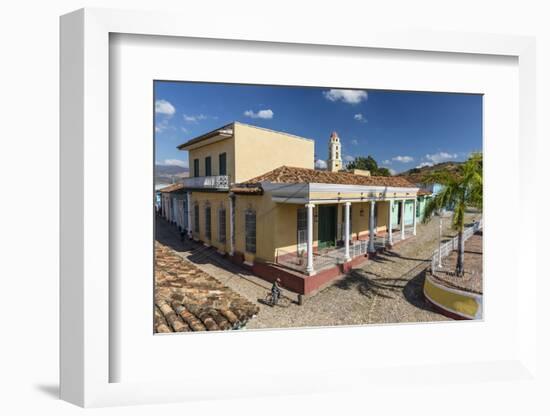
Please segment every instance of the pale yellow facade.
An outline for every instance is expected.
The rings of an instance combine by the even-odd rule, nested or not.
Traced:
[[[207,139],[192,146],[189,150],[190,177],[206,176],[205,159],[211,157],[211,176],[220,176],[219,155],[225,153],[227,174],[231,183],[239,183],[260,175],[283,165],[313,169],[314,165],[314,140],[235,122],[231,126],[232,133],[231,137]],[[275,203],[266,195],[238,195],[236,199],[235,214],[235,252],[244,254],[245,261],[252,262],[256,259],[274,261],[277,244],[295,245],[296,233],[288,222],[291,217],[296,231],[296,207]],[[191,224],[194,238],[216,248],[221,252],[228,253],[230,249],[230,227],[229,192],[211,191],[191,191]],[[257,215],[256,230],[258,237],[256,241],[256,253],[246,252],[245,235],[245,213],[247,209],[254,209]],[[226,218],[225,222],[226,232],[225,242],[219,242],[219,224],[218,209],[225,208]],[[211,206],[211,238],[206,237],[206,206]],[[195,230],[195,205],[199,206],[199,230]],[[199,161],[199,175],[194,174],[194,159]],[[294,212],[288,218],[284,218],[287,211]]]
[[[207,157],[211,157],[212,164],[211,175],[215,176],[220,175],[219,155],[225,153],[227,162],[227,173],[232,178],[234,177],[235,167],[235,140],[233,136],[232,137],[203,146],[199,147],[189,151],[189,165],[190,169],[189,173],[191,177],[196,176],[206,176],[205,160]],[[196,158],[199,162],[199,175],[195,175],[194,168],[194,161]]]
[[[202,241],[206,244],[217,248],[221,253],[225,253],[229,251],[230,226],[229,221],[229,202],[228,193],[222,192],[193,192],[191,198],[191,221],[193,232],[193,237],[198,240]],[[225,241],[220,241],[219,210],[225,210]],[[210,205],[211,213],[211,235],[209,239],[206,234],[206,207]],[[196,206],[198,206],[199,211],[199,230],[196,230],[195,224]]]
[[[231,127],[233,132],[232,136],[219,139],[208,139],[194,145],[189,150],[189,165],[191,177],[198,176],[206,176],[205,159],[211,157],[211,176],[220,176],[219,155],[225,152],[227,163],[227,174],[231,183],[239,183],[258,176],[284,165],[313,169],[314,165],[314,140],[235,122]],[[199,174],[195,175],[194,164],[195,159],[199,164]]]
[[[236,165],[235,176],[235,182],[239,183],[258,176],[284,165],[314,169],[314,141],[309,139],[238,123],[234,123],[235,149],[235,161]]]
[[[263,195],[236,195],[235,204],[235,252],[243,254],[246,262],[252,263],[257,260],[274,262],[277,256],[286,253],[292,253],[297,251],[298,237],[298,210],[305,205],[273,202],[271,194],[267,192]],[[191,219],[194,228],[195,222],[195,205],[199,206],[199,230],[192,231],[194,238],[214,247],[221,253],[230,253],[230,225],[229,194],[224,192],[192,192]],[[369,233],[370,207],[370,202],[356,203],[351,203],[351,239],[366,239]],[[245,214],[247,210],[253,210],[256,214],[256,253],[246,251],[245,234]],[[376,232],[387,232],[388,216],[388,201],[380,201],[375,204],[376,213],[376,220],[375,228]],[[219,218],[218,214],[220,209],[225,209],[225,242],[219,242]],[[207,238],[206,231],[206,206],[211,207],[211,238]],[[330,204],[337,207],[337,226],[344,223],[343,217],[344,203]],[[313,248],[318,246],[318,229],[316,223],[313,228]],[[316,217],[318,213],[318,205],[314,209]],[[342,235],[337,238],[342,239]]]

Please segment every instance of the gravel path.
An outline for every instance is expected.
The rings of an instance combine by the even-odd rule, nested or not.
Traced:
[[[307,298],[302,306],[288,301],[282,306],[270,307],[259,302],[268,292],[270,285],[266,282],[224,259],[210,249],[180,242],[174,228],[163,220],[157,220],[157,239],[175,249],[182,257],[186,258],[211,275],[252,302],[258,302],[259,310],[258,316],[247,323],[246,329],[351,325],[378,323],[419,322],[449,320],[433,310],[423,299],[422,290],[425,269],[428,265],[431,254],[437,246],[439,222],[437,217],[428,224],[418,224],[417,236],[396,245],[391,251],[387,251],[370,260],[360,269],[355,269],[350,274],[311,298]],[[450,229],[450,218],[445,218],[444,239],[451,237],[456,233]],[[467,219],[471,220],[475,217],[470,214]]]

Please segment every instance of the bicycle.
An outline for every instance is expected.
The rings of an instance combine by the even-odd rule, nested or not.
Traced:
[[[272,293],[268,293],[263,300],[263,303],[267,305],[272,307],[276,306],[283,307],[288,307],[293,303],[292,300],[286,297],[281,294],[277,297],[276,301],[274,301]]]
[[[264,299],[264,303],[270,306],[276,306],[279,302],[281,296],[280,295],[274,298],[272,293],[268,293]]]

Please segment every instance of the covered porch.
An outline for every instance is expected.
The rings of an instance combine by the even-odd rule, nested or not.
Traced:
[[[389,198],[382,195],[362,197],[346,200],[329,200],[311,199],[304,204],[298,204],[293,201],[282,201],[278,203],[286,205],[283,210],[292,212],[286,218],[296,217],[296,223],[288,222],[295,227],[293,231],[294,239],[291,245],[277,245],[274,262],[279,265],[309,276],[315,275],[322,271],[342,265],[344,270],[348,263],[357,262],[385,248],[416,235],[416,217],[410,225],[404,220],[406,203],[417,204],[414,195],[408,198]],[[396,208],[400,211],[396,217],[395,213]]]

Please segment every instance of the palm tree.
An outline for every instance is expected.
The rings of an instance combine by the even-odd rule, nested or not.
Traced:
[[[452,207],[453,211],[453,228],[458,231],[458,251],[457,262],[455,272],[457,276],[464,276],[464,242],[463,237],[465,212],[467,207],[473,207],[482,209],[483,199],[482,168],[483,162],[481,153],[472,153],[467,161],[462,165],[460,165],[457,172],[439,171],[433,173],[425,177],[423,183],[438,183],[444,186],[442,191],[428,202],[424,211],[422,222],[427,223],[435,212],[439,212],[446,207]]]

